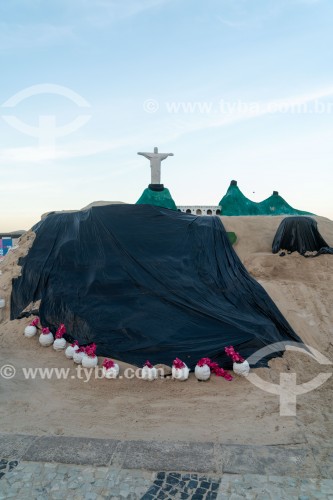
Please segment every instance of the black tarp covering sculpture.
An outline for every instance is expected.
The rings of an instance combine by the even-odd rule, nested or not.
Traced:
[[[31,302],[41,299],[40,314],[42,326],[49,326],[54,333],[59,323],[64,323],[70,336],[81,344],[97,343],[97,355],[109,356],[140,366],[148,359],[153,363],[171,364],[176,356],[193,368],[199,358],[208,356],[227,365],[224,346],[232,345],[246,357],[263,347],[275,342],[300,340],[264,290],[247,272],[234,251],[219,217],[189,215],[155,206],[122,204],[91,208],[82,212],[52,214],[34,228],[36,235],[32,248],[22,262],[22,275],[13,281],[11,316],[16,319]],[[263,365],[267,359],[258,363]]]
[[[296,251],[303,255],[307,252],[318,252],[316,254],[333,253],[333,251],[322,237],[317,228],[317,224],[316,220],[310,217],[300,216],[292,216],[282,220],[278,228],[272,244],[272,252],[277,253],[281,250],[286,250],[290,252],[294,252]]]

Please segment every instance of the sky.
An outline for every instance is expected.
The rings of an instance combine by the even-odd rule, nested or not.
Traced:
[[[79,209],[96,200],[122,201],[134,204],[150,182],[149,162],[137,151],[152,151],[156,145],[161,152],[175,153],[162,162],[162,181],[169,189],[177,205],[217,205],[234,178],[243,193],[254,201],[262,201],[276,190],[294,207],[333,219],[332,187],[333,183],[333,32],[332,28],[333,2],[329,0],[17,0],[0,0],[0,201],[0,231],[27,229],[37,222],[43,213],[56,210]]]

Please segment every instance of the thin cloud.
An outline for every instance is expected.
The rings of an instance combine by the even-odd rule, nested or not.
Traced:
[[[311,5],[322,3],[322,0],[296,0],[296,3],[300,4]]]
[[[99,7],[120,12],[126,13],[133,14],[154,8],[161,6],[174,0],[128,0],[125,2],[122,0],[98,0],[94,2],[94,9]],[[87,0],[84,2],[86,6],[90,6],[91,4],[90,0]]]
[[[70,39],[75,39],[75,37],[71,26],[60,26],[44,23],[40,24],[28,25],[14,24],[0,23],[0,52],[6,52],[14,49],[31,48],[65,43]]]
[[[223,18],[220,16],[218,16],[218,19],[221,23],[230,28],[237,29],[239,29],[245,26],[246,26],[246,22],[238,21],[233,21]]]
[[[262,118],[268,115],[275,115],[280,113],[284,115],[305,113],[308,105],[333,95],[333,87],[328,87],[310,92],[286,98],[282,98],[269,101],[255,101],[247,102],[239,100],[224,102],[224,109],[217,112],[199,114],[193,113],[183,113],[180,109],[179,113],[164,113],[159,122],[158,143],[162,145],[177,140],[185,135],[208,129],[226,127],[245,121]],[[9,164],[22,163],[42,163],[47,161],[62,160],[98,155],[123,148],[134,148],[141,143],[146,143],[148,136],[156,137],[156,121],[151,122],[147,121],[138,134],[112,140],[85,140],[64,144],[60,140],[54,149],[49,149],[34,147],[10,148],[0,150],[0,162]],[[333,103],[329,103],[327,111],[333,114]]]
[[[237,101],[229,102],[225,99],[223,111],[219,110],[218,112],[205,114],[196,123],[193,119],[193,112],[188,115],[180,113],[181,118],[178,121],[178,131],[181,131],[177,137],[173,137],[173,140],[186,134],[212,128],[216,128],[228,126],[240,122],[280,113],[285,115],[289,113],[296,114],[306,113],[306,105],[311,103],[328,97],[333,96],[333,87],[329,87],[304,94],[287,98],[283,98],[269,101],[255,101],[247,102]],[[330,103],[327,111],[333,113],[333,104]]]
[[[126,16],[133,16],[145,11],[153,9],[158,8],[175,0],[147,0],[143,1],[139,1],[129,2],[127,6]],[[124,2],[121,3],[124,4]]]
[[[123,147],[127,144],[126,140],[117,142],[113,141],[90,141],[88,140],[66,146],[55,146],[54,148],[34,147],[29,147],[5,148],[0,151],[0,162],[17,163],[36,163],[55,160],[63,160],[82,157],[91,156]]]
[[[47,189],[49,193],[49,191],[52,187],[52,182],[38,181],[39,180],[29,181],[20,181],[14,180],[16,181],[1,182],[0,187],[0,192],[5,194],[12,193],[16,193],[17,191],[24,192],[28,191],[35,192],[38,190],[43,190]]]
[[[148,11],[159,8],[167,4],[176,1],[174,0],[129,0],[125,1],[121,0],[98,0],[92,3],[91,0],[83,0],[83,2],[80,1],[79,4],[72,3],[70,7],[75,9],[80,8],[81,16],[81,22],[85,24],[102,27],[111,24],[116,21],[123,19],[134,17]]]

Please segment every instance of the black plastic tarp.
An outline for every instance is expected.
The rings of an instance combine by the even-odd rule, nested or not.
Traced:
[[[316,220],[310,217],[300,216],[292,216],[282,220],[275,235],[272,246],[272,252],[277,253],[281,250],[286,250],[290,252],[294,252],[296,251],[303,255],[307,252],[318,252],[318,254],[327,253],[333,253],[333,251],[322,237],[317,228],[317,224]]]
[[[179,357],[192,368],[201,357],[210,357],[225,363],[224,346],[232,345],[246,357],[264,346],[281,341],[299,341],[298,337],[263,288],[249,275],[232,248],[222,223],[218,217],[189,215],[151,205],[126,205],[122,204],[90,208],[82,212],[52,214],[34,228],[36,237],[32,247],[22,263],[22,275],[13,281],[11,314],[14,319],[32,302],[41,299],[40,316],[43,326],[49,326],[54,333],[59,323],[64,323],[70,336],[83,344],[96,342],[98,355],[110,356],[140,366],[148,358],[151,362],[171,364],[175,357]]]

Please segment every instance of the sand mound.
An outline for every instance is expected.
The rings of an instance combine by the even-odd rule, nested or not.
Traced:
[[[131,380],[123,379],[113,381],[79,378],[72,362],[66,359],[63,353],[57,353],[51,348],[40,348],[37,338],[27,339],[22,335],[25,326],[30,320],[8,321],[11,279],[19,274],[18,258],[26,254],[33,241],[34,234],[29,232],[21,238],[19,248],[10,252],[0,266],[0,293],[6,300],[6,319],[0,326],[0,367],[8,362],[18,370],[14,379],[2,381],[0,416],[3,431],[37,434],[59,434],[126,439],[143,439],[209,441],[236,443],[273,444],[329,444],[333,434],[331,401],[332,395],[332,378],[318,389],[297,398],[297,417],[280,417],[278,397],[256,388],[245,379],[237,378],[230,382],[214,377],[207,383],[198,383],[192,375],[188,382],[182,383],[168,379],[149,383],[135,378]],[[277,228],[283,217],[221,217],[226,229],[237,234],[238,240],[234,248],[250,273],[261,283],[304,342],[316,348],[327,357],[333,359],[332,313],[333,256],[323,255],[314,259],[307,259],[297,254],[280,257],[271,253],[271,245]],[[297,384],[313,379],[317,373],[333,371],[330,366],[320,365],[306,355],[288,352],[283,358],[272,360],[269,369],[260,369],[256,372],[264,379],[279,383],[280,372],[297,372]],[[68,369],[67,379],[25,379],[22,371],[24,367],[42,368],[57,367]],[[317,217],[319,231],[329,244],[333,246],[333,221]],[[122,371],[128,365],[121,363]]]
[[[327,351],[332,345],[333,339],[332,335],[333,311],[331,306],[333,287],[333,260],[331,255],[323,255],[317,258],[307,259],[297,253],[282,257],[271,253],[272,242],[277,229],[283,217],[221,217],[227,231],[233,231],[238,235],[238,240],[234,248],[249,272],[267,291],[287,319],[305,343],[310,343],[313,347]],[[316,216],[319,231],[328,244],[333,245],[333,222],[328,219]]]
[[[16,248],[10,250],[4,259],[0,264],[0,297],[4,299],[6,304],[4,311],[4,319],[9,320],[10,316],[10,300],[12,285],[12,280],[20,275],[21,271],[21,268],[18,260],[26,255],[32,245],[35,238],[35,233],[30,230],[23,235],[19,240]],[[1,324],[0,326],[0,333],[1,331]]]

